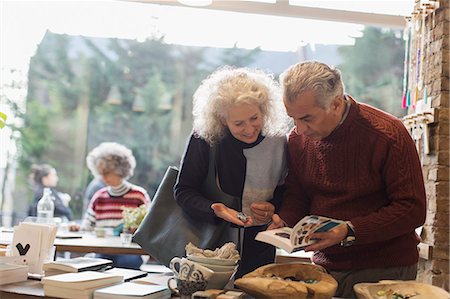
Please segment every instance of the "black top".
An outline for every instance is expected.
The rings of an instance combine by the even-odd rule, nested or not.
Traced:
[[[210,206],[214,202],[219,202],[213,198],[209,199],[204,198],[200,192],[202,185],[205,180],[208,173],[210,147],[203,139],[195,137],[192,134],[183,157],[177,182],[174,188],[175,197],[179,205],[189,214],[193,217],[200,217],[206,221],[213,221],[217,218]],[[242,150],[256,146],[264,140],[264,136],[259,136],[255,143],[249,144],[240,141],[234,138],[228,130],[225,137],[217,144],[218,150],[216,156],[218,178],[221,189],[228,194],[242,199],[245,184],[247,160]],[[242,243],[238,247],[241,256],[241,260],[235,278],[239,278],[246,274],[263,265],[274,262],[275,254],[275,250],[273,246],[260,242],[254,240],[257,233],[267,228],[267,225],[248,227],[242,230],[236,230],[240,233],[244,232]],[[275,207],[276,212],[278,210],[281,202],[284,186],[279,186],[275,189],[273,198],[270,201]]]
[[[210,220],[214,219],[215,215],[211,207],[212,202],[218,202],[213,199],[206,200],[200,193],[201,187],[205,179],[208,172],[209,160],[209,151],[210,147],[205,140],[191,135],[190,139],[183,157],[179,176],[176,184],[174,188],[175,197],[179,205],[189,214],[194,217],[201,217],[206,220]],[[246,173],[246,159],[243,152],[243,149],[254,147],[265,138],[261,134],[254,143],[248,144],[240,141],[233,137],[228,130],[226,135],[218,144],[217,167],[220,186],[225,193],[241,198],[244,186]],[[274,197],[270,202],[274,205],[277,211],[280,204],[282,195],[282,187],[277,187],[274,193]]]
[[[51,191],[54,198],[54,217],[61,217],[61,218],[65,217],[69,220],[73,220],[73,215],[71,210],[69,207],[65,206],[62,200],[59,195],[59,192],[52,188],[50,188]],[[30,216],[37,216],[37,205],[43,194],[43,188],[38,188],[40,189],[37,189],[33,196],[33,200],[29,207],[28,214]]]

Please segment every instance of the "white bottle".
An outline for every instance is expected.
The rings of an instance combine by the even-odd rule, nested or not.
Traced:
[[[52,194],[50,188],[44,188],[42,197],[39,201],[37,205],[37,222],[42,223],[51,223],[53,222],[54,210],[54,199]]]

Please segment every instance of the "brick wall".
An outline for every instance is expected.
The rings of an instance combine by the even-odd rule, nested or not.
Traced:
[[[431,106],[436,109],[435,123],[429,125],[430,131],[430,151],[428,155],[424,154],[421,146],[418,151],[422,161],[428,203],[427,218],[422,233],[422,242],[432,246],[431,259],[420,259],[419,264],[418,281],[435,285],[449,290],[449,251],[450,247],[449,240],[449,58],[450,54],[449,49],[449,0],[440,0],[440,8],[435,12],[434,22],[432,14],[426,17],[425,63],[426,67],[424,78],[424,83],[431,98]],[[415,84],[415,71],[417,63],[416,55],[420,37],[420,31],[413,30],[411,42],[411,59],[409,88],[413,91]],[[414,109],[409,109],[408,113],[414,113]],[[423,97],[422,89],[419,99]],[[416,4],[416,10],[420,4]]]

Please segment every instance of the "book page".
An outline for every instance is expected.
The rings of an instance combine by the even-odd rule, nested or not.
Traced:
[[[292,252],[293,248],[291,244],[291,242],[292,228],[286,227],[282,227],[284,228],[281,228],[259,232],[255,238],[255,240],[256,240],[268,243],[280,248],[281,248],[289,252]]]
[[[325,232],[337,226],[345,223],[344,221],[313,215],[303,217],[293,228],[284,227],[276,229],[263,231],[258,233],[255,238],[256,240],[267,243],[291,253],[292,252],[301,250],[317,241],[309,237],[315,232]]]
[[[310,235],[316,232],[325,232],[330,230],[339,225],[346,223],[343,221],[334,219],[326,217],[313,215],[310,215],[303,218],[294,226],[293,231],[291,238],[292,246],[295,247],[304,247],[312,244],[317,241],[310,239]]]

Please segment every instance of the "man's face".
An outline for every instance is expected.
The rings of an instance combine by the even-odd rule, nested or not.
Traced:
[[[302,134],[312,139],[319,140],[328,136],[337,126],[341,119],[343,111],[345,108],[345,104],[343,100],[339,98],[335,98],[328,109],[326,109],[316,104],[316,97],[312,91],[307,91],[302,93],[292,102],[288,102],[284,100],[285,107],[288,115],[293,118],[296,127],[295,129],[297,134]]]

